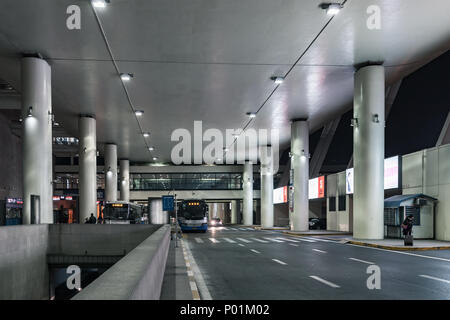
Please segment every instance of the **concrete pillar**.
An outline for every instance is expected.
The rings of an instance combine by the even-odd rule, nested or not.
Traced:
[[[379,65],[362,67],[355,73],[354,90],[354,196],[354,233],[354,238],[363,239],[383,239],[384,235],[383,215],[384,205],[384,130],[385,108],[385,82],[384,67]]]
[[[237,222],[237,213],[238,215],[237,208],[238,210],[237,200],[232,200],[231,203],[231,224],[236,224]]]
[[[52,197],[53,193],[52,178],[52,113],[51,90],[51,69],[47,62],[38,58],[27,57],[22,59],[21,79],[22,83],[22,108],[23,130],[23,196],[24,200],[23,213],[23,224],[29,224],[32,222],[31,217],[32,206],[31,201],[33,195],[36,200],[34,208],[37,210],[35,223],[53,223],[53,202]]]
[[[105,144],[105,164],[104,168],[105,174],[105,202],[113,202],[117,201],[117,145],[113,144]]]
[[[309,231],[309,202],[308,197],[309,175],[309,123],[305,120],[300,120],[298,121],[293,121],[291,125],[291,167],[293,171],[293,212],[291,216],[290,226],[291,230],[300,231]]]
[[[271,146],[264,146],[260,148],[260,157],[261,167],[260,171],[261,175],[261,224],[262,228],[269,228],[273,227],[274,223],[273,195],[273,154]]]
[[[247,161],[244,163],[243,180],[243,217],[242,221],[243,225],[253,225],[253,165],[252,161]]]
[[[167,212],[162,210],[162,200],[160,199],[152,199],[150,205],[150,213],[151,217],[150,218],[151,224],[165,224],[169,223],[169,216]]]
[[[96,119],[90,116],[81,116],[79,119],[79,209],[79,223],[84,223],[85,218],[89,218],[91,213],[96,214],[97,188],[97,168],[96,157],[97,153],[96,144]]]
[[[130,196],[130,189],[129,164],[129,160],[123,159],[121,160],[120,161],[120,199],[123,201],[129,202]]]

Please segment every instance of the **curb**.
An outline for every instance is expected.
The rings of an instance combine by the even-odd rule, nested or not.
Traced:
[[[188,255],[183,243],[181,240],[181,244],[184,257],[187,270],[188,277],[192,295],[193,296],[193,300],[201,300],[201,298],[199,292],[193,273],[188,257]]]
[[[450,246],[425,247],[411,247],[391,246],[382,245],[367,243],[350,240],[346,242],[348,243],[346,244],[351,244],[363,246],[371,247],[389,250],[402,251],[422,251],[441,250],[450,250]]]
[[[344,235],[342,236],[353,235],[350,233],[345,233],[341,234],[331,233],[313,234],[301,233],[283,232],[283,234],[286,234],[294,236],[329,236],[337,236]]]

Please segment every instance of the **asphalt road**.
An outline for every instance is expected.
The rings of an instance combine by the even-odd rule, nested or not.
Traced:
[[[203,299],[253,299],[257,300],[274,299],[450,299],[450,250],[399,252],[352,245],[341,243],[340,238],[287,236],[277,231],[262,231],[243,227],[225,226],[209,229],[207,233],[192,233],[184,234],[183,243],[190,253],[196,281],[199,285],[200,294]],[[378,266],[380,271],[380,289],[369,289],[366,282],[373,273],[367,273],[367,269],[373,265]]]

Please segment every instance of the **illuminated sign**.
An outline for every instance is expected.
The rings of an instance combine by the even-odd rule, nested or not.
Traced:
[[[309,180],[308,197],[308,199],[313,199],[324,198],[325,194],[325,176],[322,176]]]
[[[287,195],[287,186],[283,186],[285,187],[278,188],[273,190],[273,203],[275,204],[284,203],[288,202]]]
[[[388,158],[384,160],[384,190],[391,189],[395,189],[399,188],[399,156],[393,156],[395,157]],[[351,168],[346,170],[346,194],[354,194],[354,170],[355,169]]]
[[[113,202],[112,207],[123,207],[123,204],[119,203],[114,203]]]

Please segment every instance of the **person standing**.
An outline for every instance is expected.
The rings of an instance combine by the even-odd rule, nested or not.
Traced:
[[[413,222],[413,215],[408,215],[403,222],[401,226],[402,226],[403,231],[403,235],[405,236],[410,235],[412,234]]]

